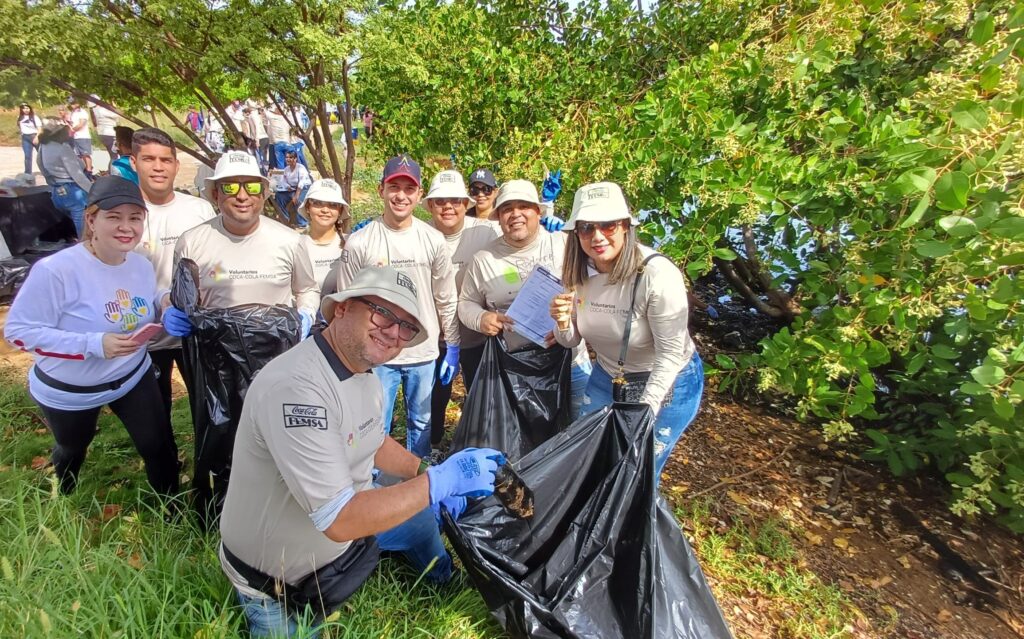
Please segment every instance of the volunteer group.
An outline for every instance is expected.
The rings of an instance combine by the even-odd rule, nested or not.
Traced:
[[[55,439],[52,460],[62,493],[74,490],[103,405],[122,421],[144,462],[149,484],[170,503],[179,498],[180,459],[171,426],[171,370],[183,367],[181,340],[195,331],[188,313],[171,305],[170,288],[177,261],[188,258],[197,264],[202,307],[223,309],[243,304],[286,305],[298,311],[302,340],[255,375],[238,418],[229,481],[220,518],[220,560],[254,636],[291,636],[303,622],[315,624],[354,592],[373,570],[381,550],[400,552],[433,582],[449,580],[453,567],[438,530],[440,508],[458,518],[470,498],[488,496],[505,458],[501,451],[471,448],[452,453],[436,465],[453,381],[460,373],[470,393],[486,339],[499,336],[512,347],[530,347],[506,312],[538,264],[561,276],[564,289],[547,308],[556,328],[547,336],[547,347],[572,349],[571,408],[574,419],[623,399],[647,404],[655,414],[656,478],[697,410],[703,390],[703,368],[687,329],[686,280],[673,262],[638,242],[636,218],[618,184],[590,183],[577,190],[567,223],[553,215],[561,174],[548,176],[541,192],[528,180],[510,179],[501,184],[487,167],[464,176],[451,169],[434,174],[424,197],[420,165],[405,154],[386,161],[378,187],[383,213],[349,233],[349,205],[333,179],[313,180],[294,211],[307,227],[302,233],[263,214],[271,186],[254,154],[229,150],[221,156],[199,199],[173,189],[179,165],[173,140],[158,128],[135,130],[127,150],[139,183],[111,174],[83,184],[67,156],[68,171],[51,184],[53,201],[68,197],[70,183],[84,190],[79,243],[35,264],[10,310],[4,330],[7,341],[35,356],[27,384]],[[389,436],[399,387],[407,410],[404,447]],[[430,222],[413,215],[423,199]],[[151,336],[145,327],[157,323],[163,328]]]

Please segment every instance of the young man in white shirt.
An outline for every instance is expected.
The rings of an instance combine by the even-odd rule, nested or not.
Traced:
[[[92,151],[91,138],[89,124],[90,117],[88,112],[77,102],[73,102],[69,105],[71,109],[70,118],[70,124],[72,132],[72,142],[76,152],[83,162],[85,172],[90,175],[93,169],[92,158]]]
[[[419,292],[419,316],[429,337],[423,344],[403,351],[397,358],[373,369],[384,385],[384,428],[389,433],[397,389],[402,385],[407,411],[407,448],[420,457],[430,454],[430,407],[439,335],[444,335],[449,366],[457,368],[460,341],[456,316],[458,298],[450,253],[443,235],[412,215],[422,196],[420,167],[414,160],[404,155],[389,159],[385,166],[378,192],[384,202],[383,215],[350,236],[342,253],[337,290],[344,291],[359,271],[368,266],[390,266],[402,273]]]
[[[389,437],[381,420],[383,395],[380,381],[370,370],[431,339],[424,327],[416,288],[404,273],[385,266],[361,269],[344,290],[324,298],[321,309],[329,327],[266,364],[247,393],[234,445],[232,474],[220,523],[222,569],[236,590],[251,636],[297,636],[303,618],[317,625],[351,596],[374,571],[381,550],[403,553],[417,571],[436,583],[448,581],[453,565],[439,534],[436,517],[443,506],[456,519],[464,509],[466,496],[481,497],[493,493],[496,471],[505,462],[502,453],[489,449],[462,450],[440,465],[430,466]],[[402,481],[384,488],[373,483],[374,467]]]
[[[209,203],[196,197],[174,191],[174,184],[180,165],[173,142],[164,131],[154,128],[143,128],[134,132],[132,139],[131,165],[138,175],[140,188],[148,208],[142,239],[135,250],[148,258],[155,269],[158,290],[170,290],[173,274],[174,252],[176,241],[185,231],[214,218],[216,214]],[[164,334],[149,342],[150,355],[156,369],[161,394],[169,419],[171,410],[171,373],[173,364],[177,362],[179,372],[184,371],[180,338]]]
[[[96,125],[96,131],[97,135],[107,151],[111,162],[117,158],[118,154],[115,142],[115,128],[118,124],[119,120],[118,114],[111,110],[96,103],[92,108],[92,112]]]

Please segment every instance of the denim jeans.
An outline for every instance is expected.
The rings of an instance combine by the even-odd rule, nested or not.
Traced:
[[[430,438],[430,420],[431,400],[435,361],[429,361],[421,364],[399,365],[382,365],[373,369],[382,382],[384,393],[384,412],[383,416],[385,431],[390,432],[391,424],[398,387],[402,386],[407,411],[406,430],[406,445],[408,450],[420,457],[426,457],[431,451]]]
[[[452,561],[445,548],[432,510],[428,507],[394,528],[376,535],[380,550],[402,553],[415,569],[422,573],[436,558],[436,563],[426,575],[427,579],[436,583],[448,582],[452,573]],[[310,610],[298,620],[294,615],[288,615],[279,601],[264,597],[250,597],[236,590],[250,633],[251,637],[300,637],[312,639],[318,636],[321,619],[316,619]]]
[[[580,413],[590,377],[592,373],[593,366],[589,359],[582,365],[578,365],[574,364],[571,368],[570,407],[569,415],[573,421]]]
[[[35,137],[35,134],[22,134],[21,139],[22,147],[24,155],[25,169],[24,173],[33,174],[33,163],[32,165],[33,152],[35,148],[33,141]]]
[[[294,215],[294,219],[292,219],[288,208],[296,191],[275,191],[275,200],[292,224],[300,228],[304,228],[308,225],[308,221],[298,212],[298,208],[302,203],[308,190],[308,186],[300,192]]]
[[[671,452],[688,426],[696,416],[703,392],[704,376],[702,361],[695,351],[690,361],[677,376],[674,383],[674,394],[672,402],[659,411],[654,427],[655,433],[655,479],[657,483]],[[593,369],[583,400],[580,416],[612,404],[612,376],[598,364]]]
[[[87,205],[87,192],[73,182],[55,184],[51,189],[51,200],[56,208],[70,217],[75,225],[77,233],[81,237],[84,226],[84,211]]]

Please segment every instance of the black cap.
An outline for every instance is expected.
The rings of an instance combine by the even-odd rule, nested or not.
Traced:
[[[88,206],[96,205],[103,210],[109,210],[121,204],[135,204],[146,209],[146,205],[139,186],[129,180],[116,176],[105,176],[97,178],[88,192]]]
[[[493,187],[497,187],[497,183],[494,174],[488,169],[484,168],[480,168],[470,173],[469,180],[470,184],[477,182]]]

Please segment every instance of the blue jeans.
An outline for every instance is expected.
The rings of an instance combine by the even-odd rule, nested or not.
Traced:
[[[275,191],[275,200],[285,214],[287,215],[290,222],[300,228],[304,228],[308,225],[308,221],[298,212],[298,208],[303,202],[308,191],[308,187],[300,190],[295,212],[295,220],[291,219],[288,207],[296,191]]]
[[[33,141],[35,137],[35,134],[22,134],[21,139],[22,147],[24,155],[25,167],[25,173],[29,174],[33,174],[33,163],[32,165],[33,152],[35,148]]]
[[[588,359],[583,366],[574,364],[571,369],[570,404],[570,418],[573,422],[579,414],[583,404],[583,400],[593,368],[592,364]]]
[[[376,535],[380,550],[402,553],[415,569],[422,573],[436,559],[436,563],[426,575],[427,579],[436,583],[448,582],[452,573],[452,561],[444,546],[434,514],[429,506],[395,528]],[[235,590],[252,637],[301,637],[313,639],[318,636],[321,619],[316,619],[310,610],[300,619],[288,614],[280,602],[274,599],[249,597]]]
[[[659,411],[654,427],[655,433],[655,480],[657,484],[670,454],[685,430],[695,417],[699,407],[704,385],[704,374],[702,362],[695,351],[690,361],[677,376],[674,385],[674,394],[672,402]],[[580,415],[581,416],[612,404],[612,376],[598,364],[594,368],[587,386]]]
[[[434,372],[434,361],[428,361],[421,364],[401,365],[382,365],[373,369],[382,382],[384,393],[384,412],[383,416],[385,431],[389,433],[399,384],[402,386],[407,410],[406,431],[406,448],[419,457],[426,457],[431,452],[430,437],[430,420],[431,400]]]
[[[51,187],[51,200],[56,208],[70,217],[75,225],[77,233],[81,237],[84,226],[84,211],[87,205],[88,193],[73,182],[60,183]]]

